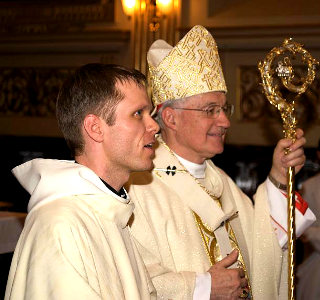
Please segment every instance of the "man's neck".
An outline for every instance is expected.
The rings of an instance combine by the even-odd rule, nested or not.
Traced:
[[[83,165],[89,168],[105,182],[111,187],[118,193],[126,182],[127,182],[129,178],[129,174],[124,174],[124,172],[120,172],[119,170],[114,170],[113,168],[109,168],[101,163],[99,163],[95,160],[92,160],[88,159],[84,156],[80,155],[81,156],[76,156],[75,159],[78,163]]]
[[[118,196],[124,199],[127,199],[127,194],[124,188],[122,186],[119,191],[116,190],[105,181],[104,180],[100,178],[100,180],[104,183],[107,188]]]
[[[205,178],[206,164],[204,161],[202,164],[197,164],[189,161],[183,158],[176,154],[175,154],[178,159],[183,166],[188,170],[188,172],[196,178],[201,179]]]
[[[204,163],[206,159],[205,158],[201,159],[202,158],[197,157],[188,151],[187,151],[184,149],[182,149],[180,143],[173,137],[169,134],[162,133],[161,136],[162,139],[172,151],[180,157],[192,163],[198,164],[200,165]]]

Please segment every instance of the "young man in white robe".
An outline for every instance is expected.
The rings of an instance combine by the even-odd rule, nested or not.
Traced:
[[[90,300],[97,299],[156,299],[154,288],[128,229],[127,224],[134,207],[123,186],[132,171],[150,170],[153,166],[155,135],[159,128],[157,124],[150,116],[152,106],[146,92],[145,77],[140,72],[115,65],[89,64],[80,68],[63,84],[57,100],[57,118],[59,126],[76,160],[67,161],[44,159],[36,159],[23,164],[13,169],[13,173],[31,196],[28,206],[28,214],[23,231],[16,247],[12,262],[6,290],[5,299],[30,299],[34,300],[55,299],[63,300],[78,299]]]
[[[133,173],[130,179],[129,193],[135,204],[134,216],[131,229],[160,299],[224,299],[253,298],[258,300],[287,299],[287,254],[285,250],[286,240],[286,197],[281,189],[286,183],[286,169],[294,165],[296,172],[300,170],[305,160],[303,148],[305,141],[302,130],[298,130],[295,143],[285,139],[279,141],[274,151],[273,162],[269,177],[258,189],[254,198],[254,204],[221,169],[215,166],[210,159],[223,151],[225,135],[230,125],[229,119],[234,107],[226,102],[226,88],[216,44],[210,33],[201,26],[194,26],[174,48],[163,41],[158,39],[148,51],[148,59],[153,100],[158,109],[158,119],[161,130],[156,149],[155,166],[152,172]],[[314,216],[309,209],[296,212],[297,236],[314,221]],[[285,148],[290,148],[290,153],[285,155]]]

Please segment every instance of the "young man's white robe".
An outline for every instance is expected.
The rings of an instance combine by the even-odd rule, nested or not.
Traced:
[[[90,169],[72,162],[37,159],[15,168],[14,173],[21,183],[32,195],[29,204],[29,212],[21,235],[14,254],[7,285],[5,299],[30,299],[34,300],[55,299],[118,299],[148,299],[155,298],[155,291],[128,230],[127,223],[132,214],[134,205],[112,193]]]

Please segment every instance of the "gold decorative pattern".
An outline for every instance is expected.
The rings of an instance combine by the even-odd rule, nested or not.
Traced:
[[[219,247],[214,248],[217,251],[213,251],[209,245],[210,245],[210,239],[212,241],[211,245],[215,245],[217,242],[214,234],[212,229],[202,222],[201,218],[194,212],[193,213],[196,222],[199,233],[202,239],[205,250],[208,257],[211,265],[214,265],[217,261],[221,260],[221,255]]]
[[[0,3],[0,34],[28,34],[43,33],[77,31],[82,31],[86,23],[103,22],[114,22],[114,0],[98,0],[58,1],[31,1],[15,1]]]
[[[68,69],[50,68],[0,68],[0,116],[25,116],[48,117],[55,117],[55,104],[59,89],[66,77],[73,72],[73,68]]]
[[[258,68],[255,66],[240,66],[239,71],[239,97],[237,100],[237,108],[236,110],[239,114],[239,120],[246,122],[261,121],[269,120],[275,122],[281,123],[281,118],[276,107],[269,105],[263,92],[263,88],[260,83],[260,74]],[[296,101],[295,108],[300,127],[306,129],[315,124],[320,124],[320,104],[318,100],[320,97],[320,72],[315,73],[315,79],[305,93],[300,96],[299,101]],[[303,78],[306,71],[304,66],[299,65],[294,68],[297,77]],[[290,94],[283,87],[279,86],[279,89],[282,95],[286,98],[290,98]],[[275,82],[280,85],[281,82],[279,78],[274,78]]]
[[[315,69],[318,62],[303,48],[301,44],[297,43],[290,39],[286,39],[279,48],[274,48],[269,52],[264,61],[259,63],[258,67],[260,71],[265,94],[270,103],[276,107],[279,111],[283,122],[284,132],[287,138],[295,139],[295,130],[297,122],[295,115],[295,101],[290,101],[284,98],[283,97],[279,89],[279,85],[275,83],[274,78],[275,73],[280,78],[283,85],[286,89],[297,94],[297,96],[305,92],[314,79],[315,77]],[[289,57],[290,56],[293,58],[300,53],[302,62],[307,64],[307,74],[301,79],[299,83],[295,82],[295,77]],[[274,69],[273,63],[276,63],[276,59],[278,59],[277,67]],[[283,57],[283,60],[279,60],[279,57]]]
[[[153,65],[150,59],[148,59],[149,67],[150,82],[152,90],[152,98],[155,106],[169,100],[177,99],[211,91],[227,91],[216,44],[212,36],[204,27],[197,25],[190,30],[178,43],[162,61],[157,66]],[[152,55],[157,55],[154,49]]]
[[[222,259],[220,248],[217,242],[213,229],[201,220],[201,219],[194,211],[193,213],[197,226],[203,242],[205,250],[207,254],[210,261],[211,265],[213,265],[218,262]],[[230,243],[232,248],[237,250],[239,254],[237,263],[239,268],[240,267],[243,269],[248,283],[248,287],[251,295],[252,295],[250,280],[248,274],[242,254],[237,242],[236,237],[229,221],[230,220],[226,220],[221,226],[225,226],[228,234]],[[217,204],[221,207],[220,200],[217,198],[205,187],[195,178],[196,181]]]

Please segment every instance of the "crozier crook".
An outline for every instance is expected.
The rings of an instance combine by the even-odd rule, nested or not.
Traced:
[[[315,75],[315,70],[318,63],[299,43],[295,42],[291,39],[285,39],[281,46],[277,48],[273,48],[267,55],[263,62],[259,62],[258,66],[261,75],[264,92],[269,102],[279,110],[283,123],[283,130],[285,137],[295,141],[295,137],[297,121],[295,114],[295,105],[294,101],[288,101],[283,98],[278,85],[274,80],[275,74],[280,78],[283,85],[289,91],[297,94],[298,96],[306,91],[314,79]],[[293,167],[289,167],[287,173],[287,188],[288,210],[288,299],[295,299],[295,198],[294,179],[295,171]],[[297,54],[301,54],[302,63],[307,64],[308,69],[306,77],[300,79],[302,83],[299,85],[294,83],[295,74],[289,57],[295,58]],[[274,69],[275,59],[284,56],[283,59],[278,61],[276,68]]]

